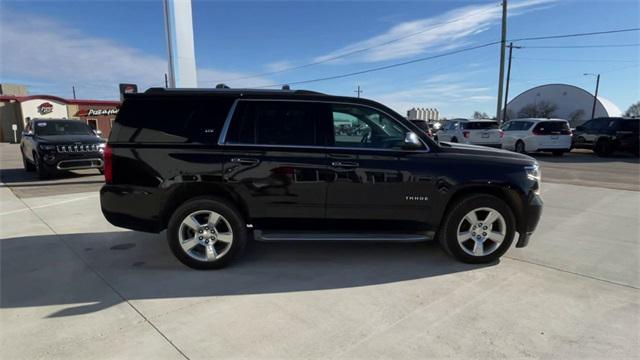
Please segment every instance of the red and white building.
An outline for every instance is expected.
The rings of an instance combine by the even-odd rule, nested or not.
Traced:
[[[14,142],[14,134],[12,126],[16,125],[17,138],[18,142],[25,125],[30,119],[41,118],[57,118],[76,119],[84,122],[93,128],[102,132],[102,137],[108,137],[114,120],[120,108],[120,101],[88,100],[66,99],[49,95],[30,95],[26,96],[0,95],[0,142]]]

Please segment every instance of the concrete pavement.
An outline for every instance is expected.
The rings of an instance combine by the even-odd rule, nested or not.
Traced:
[[[127,231],[110,226],[101,216],[96,192],[17,198],[9,189],[0,186],[0,356],[9,359],[57,358],[72,359],[133,358],[239,358],[250,359],[275,358],[425,358],[429,357],[480,358],[514,357],[559,358],[635,358],[640,351],[640,295],[638,275],[640,192],[544,183],[545,212],[538,231],[526,249],[511,249],[499,264],[478,267],[458,263],[446,256],[435,243],[401,244],[253,243],[242,261],[222,271],[194,271],[179,264],[170,253],[163,236]]]

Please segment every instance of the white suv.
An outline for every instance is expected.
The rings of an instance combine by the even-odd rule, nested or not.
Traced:
[[[502,125],[502,129],[504,133],[502,148],[522,153],[544,151],[551,152],[556,156],[561,156],[566,152],[570,151],[572,140],[572,133],[568,121],[561,119],[549,119],[527,118],[525,119],[515,119],[507,122]]]
[[[488,146],[500,148],[503,134],[497,121],[488,119],[479,119],[475,120],[461,119],[452,119],[447,121],[443,128],[437,134],[438,141],[470,144]]]

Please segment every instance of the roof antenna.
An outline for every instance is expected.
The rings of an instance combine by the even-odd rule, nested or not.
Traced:
[[[290,86],[288,84],[284,84],[282,87],[282,90],[290,90]]]
[[[230,89],[230,87],[223,83],[220,83],[215,86],[216,89]]]

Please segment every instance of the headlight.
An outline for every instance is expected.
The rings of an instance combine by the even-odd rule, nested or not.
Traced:
[[[55,145],[51,145],[43,144],[39,145],[39,147],[41,150],[54,150],[56,148]]]
[[[528,179],[536,182],[536,186],[535,191],[536,194],[539,194],[540,190],[541,180],[541,171],[538,164],[533,164],[535,165],[526,166],[525,169],[526,174]]]
[[[102,151],[103,153],[106,146],[106,143],[101,143],[99,144],[98,145],[98,151],[102,153]]]

